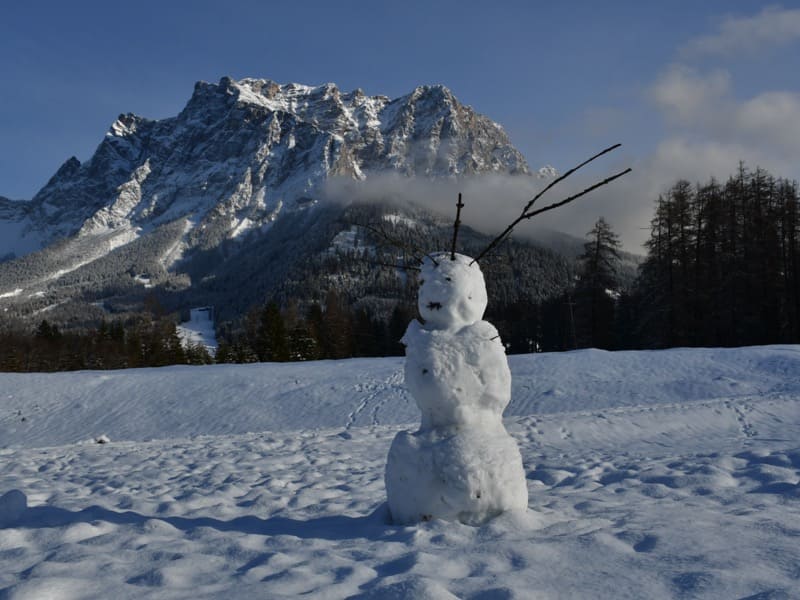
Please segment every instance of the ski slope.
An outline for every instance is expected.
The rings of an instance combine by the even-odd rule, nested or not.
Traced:
[[[387,521],[382,470],[394,433],[418,423],[418,410],[403,386],[402,359],[361,359],[285,364],[228,365],[52,374],[0,374],[0,588],[0,598],[293,598],[303,594],[316,598],[793,598],[800,584],[800,346],[611,353],[594,350],[509,357],[514,386],[505,424],[522,451],[530,499],[528,511],[506,514],[479,528],[436,520],[411,527],[394,526]],[[93,443],[102,434],[112,442]]]
[[[184,347],[195,345],[203,346],[211,356],[215,356],[217,351],[218,345],[215,332],[213,318],[213,307],[206,306],[190,309],[190,316],[189,320],[177,326],[176,331]]]

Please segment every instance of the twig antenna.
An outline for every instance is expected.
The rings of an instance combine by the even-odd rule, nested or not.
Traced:
[[[460,223],[461,225],[460,216],[462,207],[464,206],[462,202],[462,195],[460,192],[458,195],[457,208],[456,219],[455,217],[453,238],[451,252],[451,260],[455,260],[456,245],[458,234]]]
[[[537,215],[559,207],[573,201],[598,188],[608,184],[618,178],[632,171],[632,169],[628,168],[586,188],[578,193],[537,210],[531,210],[536,201],[543,196],[546,192],[584,166],[621,146],[622,144],[618,143],[605,149],[574,167],[555,179],[533,197],[524,207],[521,214],[476,257],[472,262],[478,262],[501,243],[508,238],[516,225],[523,220],[532,218]]]

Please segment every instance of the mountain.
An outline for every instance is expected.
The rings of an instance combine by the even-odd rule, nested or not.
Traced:
[[[386,172],[408,177],[447,178],[487,173],[532,176],[525,161],[499,125],[459,102],[445,86],[421,86],[403,97],[367,96],[360,90],[341,92],[333,83],[314,87],[255,79],[234,80],[225,77],[217,84],[198,82],[188,103],[178,116],[157,121],[126,113],[113,123],[91,159],[84,163],[73,157],[66,161],[32,200],[23,203],[0,199],[0,225],[3,229],[0,258],[14,258],[0,264],[0,301],[8,313],[27,317],[77,302],[94,318],[135,308],[153,288],[173,297],[169,309],[186,302],[239,302],[239,312],[246,300],[261,299],[310,256],[324,256],[337,246],[336,237],[353,226],[341,217],[345,207],[324,201],[326,183],[336,176],[360,181]],[[417,221],[436,225],[422,205]],[[401,209],[392,209],[391,214],[412,223]]]
[[[190,101],[177,117],[156,121],[129,114],[122,115],[114,122],[92,158],[83,165],[74,156],[65,162],[28,205],[29,233],[40,233],[44,243],[79,235],[132,237],[176,219],[189,217],[185,242],[190,247],[207,247],[270,223],[280,214],[304,208],[318,199],[323,182],[332,175],[363,179],[371,173],[392,171],[409,176],[443,176],[493,172],[529,174],[525,160],[511,145],[501,127],[462,104],[444,86],[422,86],[402,98],[368,97],[360,90],[343,94],[333,83],[315,87],[294,84],[282,85],[266,80],[224,78],[217,84],[197,83]]]

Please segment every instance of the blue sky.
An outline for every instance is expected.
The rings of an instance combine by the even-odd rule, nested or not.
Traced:
[[[32,2],[6,4],[0,11],[0,195],[29,199],[70,155],[87,160],[115,117],[126,111],[157,119],[177,114],[189,98],[196,80],[216,81],[222,76],[259,77],[310,84],[334,82],[344,89],[360,87],[370,94],[402,95],[423,83],[444,83],[464,102],[502,124],[534,169],[549,162],[562,171],[611,142],[622,142],[625,148],[603,167],[633,165],[636,173],[598,199],[589,216],[575,211],[561,214],[564,228],[581,232],[602,211],[633,246],[641,242],[655,196],[679,176],[698,181],[731,173],[740,159],[786,177],[800,177],[800,6],[735,1],[609,2],[460,1],[456,2],[273,2],[249,0],[125,3],[104,1]]]

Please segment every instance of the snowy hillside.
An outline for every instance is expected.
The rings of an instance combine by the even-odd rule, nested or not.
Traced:
[[[514,387],[505,425],[520,445],[531,499],[526,513],[507,514],[479,528],[437,521],[406,528],[386,523],[383,468],[394,433],[420,418],[402,382],[402,359],[360,359],[299,364],[264,364],[29,375],[0,373],[0,496],[0,598],[103,598],[294,597],[306,593],[315,598],[788,598],[797,594],[800,569],[800,346],[607,353],[596,350],[509,357]],[[91,442],[103,433],[112,440],[106,445]]]

